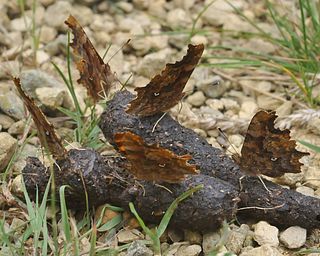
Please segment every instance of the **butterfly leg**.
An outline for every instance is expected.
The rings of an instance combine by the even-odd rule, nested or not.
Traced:
[[[261,177],[261,175],[259,175],[257,176],[264,187],[268,192],[270,194],[271,194],[273,193],[269,190]]]
[[[239,178],[239,182],[240,192],[243,190],[242,179],[246,177],[246,175],[244,175]]]

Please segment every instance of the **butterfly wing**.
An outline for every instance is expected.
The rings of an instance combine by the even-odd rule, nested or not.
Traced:
[[[199,45],[189,45],[187,53],[182,60],[172,64],[167,64],[164,70],[153,78],[145,87],[136,88],[137,98],[131,101],[127,113],[140,115],[141,116],[148,116],[167,111],[178,103],[184,96],[183,90],[188,80],[199,61],[205,47],[201,44]]]
[[[129,163],[128,169],[133,175],[139,179],[154,181],[164,181],[172,183],[175,183],[183,180],[187,174],[197,174],[196,166],[188,163],[187,161],[191,159],[191,155],[185,155],[179,156],[167,149],[162,148],[157,145],[149,145],[145,143],[141,137],[130,132],[124,132],[115,134],[114,140],[120,152],[125,155]]]
[[[267,110],[269,111],[262,110],[255,114],[250,123],[241,152],[240,164],[239,165],[242,171],[250,175],[256,175],[263,174],[272,177],[279,177],[286,173],[298,173],[302,164],[298,161],[302,156],[309,155],[308,153],[301,152],[295,149],[296,145],[295,141],[290,139],[290,133],[289,129],[283,130],[274,127],[274,122],[277,116],[274,111]]]
[[[65,22],[69,27],[71,29],[74,36],[72,43],[70,45],[73,49],[75,54],[80,56],[80,60],[76,64],[78,69],[80,73],[80,79],[77,81],[87,88],[88,93],[91,98],[96,102],[100,99],[105,95],[107,95],[115,79],[109,65],[104,63],[103,59],[99,55],[97,52],[81,26],[75,18],[71,14]]]
[[[56,133],[53,126],[47,119],[44,114],[39,107],[35,104],[34,100],[24,93],[21,86],[20,79],[18,78],[12,78],[18,91],[23,100],[25,105],[32,116],[32,117],[37,128],[38,134],[41,144],[43,148],[48,149],[55,159],[59,159],[65,157],[67,153],[66,149],[64,147],[60,138]]]

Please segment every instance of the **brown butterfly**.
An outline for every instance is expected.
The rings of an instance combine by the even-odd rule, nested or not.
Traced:
[[[80,78],[76,81],[86,87],[89,95],[96,102],[100,99],[107,95],[115,79],[114,75],[111,70],[109,65],[104,63],[103,59],[99,55],[97,52],[81,26],[75,18],[71,14],[65,22],[69,27],[71,29],[74,36],[72,43],[70,45],[73,49],[75,54],[80,56],[81,58],[76,64],[78,69],[80,73]]]
[[[299,162],[300,158],[309,154],[310,153],[301,152],[295,149],[296,145],[295,141],[290,139],[290,131],[287,129],[281,130],[274,127],[274,122],[277,117],[275,111],[267,110],[262,110],[255,114],[251,121],[247,131],[241,153],[241,157],[235,155],[234,158],[239,165],[241,170],[248,175],[256,176],[261,174],[272,177],[279,177],[287,173],[299,173],[302,163]]]
[[[158,145],[149,145],[143,141],[141,137],[131,132],[115,133],[114,140],[120,152],[125,155],[129,163],[128,169],[133,175],[139,179],[154,181],[163,181],[171,183],[175,183],[183,180],[187,174],[198,174],[198,172],[195,165],[189,164],[188,162],[192,157],[189,155],[178,156],[171,151],[167,149],[162,148]]]
[[[188,80],[199,61],[202,55],[204,48],[203,43],[198,45],[189,45],[187,53],[182,60],[172,64],[167,64],[164,70],[153,78],[145,87],[138,88],[134,89],[137,93],[137,98],[131,101],[129,107],[126,112],[132,114],[143,116],[148,116],[167,111],[178,103],[184,96],[183,90]]]
[[[41,144],[43,148],[48,149],[55,159],[59,159],[65,157],[67,153],[66,149],[64,147],[60,138],[56,133],[53,126],[47,119],[44,114],[39,107],[35,104],[34,100],[24,93],[21,86],[20,79],[18,78],[12,78],[18,91],[23,100],[25,105],[32,116],[32,117],[37,128],[38,134]]]

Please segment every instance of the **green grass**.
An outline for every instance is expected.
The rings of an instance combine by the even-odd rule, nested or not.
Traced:
[[[317,153],[320,153],[320,147],[316,145],[310,143],[302,140],[299,140],[299,144],[300,143],[305,146]]]
[[[31,44],[33,56],[33,62],[34,66],[37,66],[37,52],[39,48],[40,40],[40,36],[41,30],[37,28],[36,20],[37,0],[32,0],[31,7],[32,14],[31,19],[31,24],[28,28],[27,17],[25,12],[26,4],[26,0],[16,0],[18,5],[20,9],[21,15],[23,17],[24,21],[28,34],[28,35],[31,40]]]
[[[278,50],[276,54],[263,54],[252,49],[245,49],[235,46],[227,48],[233,52],[233,57],[229,58],[223,53],[206,56],[209,59],[222,59],[226,60],[215,64],[210,64],[208,66],[226,68],[235,68],[254,67],[262,69],[268,69],[278,73],[287,75],[298,88],[303,100],[307,102],[312,108],[320,104],[320,95],[314,95],[313,90],[316,85],[316,74],[319,72],[320,66],[319,58],[320,54],[320,8],[320,1],[302,0],[297,1],[300,14],[296,22],[288,15],[281,14],[279,6],[267,0],[266,5],[269,20],[276,28],[281,36],[277,37],[266,32],[258,26],[256,21],[251,20],[240,10],[235,7],[229,2],[236,13],[256,29],[257,33],[245,33],[249,37],[262,38],[275,46]],[[221,45],[220,47],[211,47],[212,50],[216,50],[227,49]]]
[[[154,253],[154,255],[161,255],[160,240],[160,238],[165,231],[167,227],[174,212],[178,206],[180,202],[181,202],[192,195],[194,193],[198,191],[203,188],[203,185],[199,185],[195,187],[190,189],[182,194],[171,203],[171,204],[164,215],[158,227],[155,228],[155,230],[152,230],[147,227],[142,219],[137,212],[135,208],[133,203],[130,203],[129,206],[131,211],[139,222],[139,224],[145,233],[149,236],[151,240]]]
[[[0,183],[5,183],[9,180],[7,179],[12,176],[12,171],[14,164],[23,150],[25,146],[28,142],[35,134],[33,131],[26,139],[24,139],[27,135],[29,131],[31,120],[31,115],[26,121],[26,123],[22,138],[17,144],[14,153],[10,159],[10,160],[6,168],[2,174],[1,172],[0,179]]]
[[[302,249],[297,252],[294,252],[294,255],[309,255],[313,254],[318,255],[316,254],[320,253],[320,249],[316,248],[312,248],[314,249]]]

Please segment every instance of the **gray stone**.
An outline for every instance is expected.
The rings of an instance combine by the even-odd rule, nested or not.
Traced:
[[[305,186],[300,186],[296,188],[296,191],[307,196],[314,196],[314,190],[312,188]]]
[[[175,255],[181,246],[188,244],[187,242],[178,242],[171,244],[167,250],[166,253],[166,255],[171,256]]]
[[[105,32],[109,33],[109,34],[113,32],[115,28],[115,25],[112,17],[108,15],[103,15],[94,14],[94,16],[93,20],[89,25],[93,32]],[[118,30],[118,27],[117,28]]]
[[[269,245],[263,245],[259,247],[257,247],[255,248],[244,252],[239,255],[241,256],[283,256],[283,254],[279,252],[276,248]]]
[[[15,31],[24,32],[30,29],[32,21],[28,16],[24,16],[26,17],[20,17],[12,20],[10,24],[11,24],[11,30]]]
[[[118,26],[117,28],[121,31],[126,32],[130,32],[135,26],[135,31],[142,33],[144,32],[142,26],[134,19],[130,17],[125,17],[119,21]]]
[[[206,101],[206,105],[213,109],[218,110],[222,110],[224,109],[224,105],[222,101],[218,99],[207,99]]]
[[[171,44],[174,48],[183,49],[186,45],[186,43],[188,39],[188,35],[184,33],[176,33],[178,34],[173,34],[168,38],[168,42],[170,46]]]
[[[278,116],[286,116],[291,114],[292,112],[293,102],[291,101],[286,101],[283,103],[275,110]]]
[[[39,0],[39,3],[45,7],[46,7],[54,3],[56,1],[54,0]]]
[[[225,109],[226,110],[231,110],[237,112],[239,111],[240,107],[237,101],[236,101],[232,99],[226,98],[221,98],[220,101],[222,102]]]
[[[187,101],[188,102],[193,106],[198,107],[202,105],[204,105],[206,98],[203,92],[202,91],[198,91],[192,94],[193,95],[188,96]]]
[[[10,117],[8,115],[2,114],[0,112],[0,125],[2,128],[3,129],[7,130],[15,121]]]
[[[238,15],[233,12],[233,8],[226,2],[222,0],[218,0],[213,2],[209,0],[205,0],[205,4],[209,4],[212,3],[209,7],[204,13],[202,18],[203,18],[204,23],[215,26],[223,26],[225,30],[226,29],[230,29],[234,31],[238,31],[240,27],[242,31],[251,31],[253,30],[248,23],[242,20],[239,15]],[[242,1],[235,1],[231,3],[238,8],[240,8],[244,5]]]
[[[4,61],[3,59],[0,63],[0,79],[10,79],[9,74],[18,74],[19,72],[19,62],[14,60]],[[3,84],[0,84],[0,88],[2,89]],[[2,91],[3,90],[0,90],[0,95]]]
[[[8,92],[3,94],[2,95],[0,91],[0,110],[1,110],[6,114],[18,120],[24,118],[24,106],[22,101],[18,95],[12,91],[10,91]]]
[[[133,11],[133,5],[131,3],[122,1],[120,2],[118,2],[117,5],[120,9],[127,13],[129,13]]]
[[[250,230],[249,226],[245,224],[243,224],[239,227],[234,227],[230,232],[228,236],[228,239],[225,245],[228,250],[233,252],[237,254],[240,252],[243,246],[245,240]]]
[[[237,148],[238,148],[242,145],[244,141],[244,137],[242,135],[234,134],[232,136],[231,134],[228,138],[231,144],[235,146]]]
[[[33,69],[34,70],[23,71],[20,77],[21,81],[21,84],[23,88],[31,97],[35,97],[36,96],[35,91],[37,88],[47,87],[52,88],[61,88],[65,89],[66,88],[64,84],[59,81],[54,77],[42,71]]]
[[[204,138],[208,137],[207,136],[207,134],[203,129],[197,128],[193,128],[193,131],[199,135],[200,136]]]
[[[151,43],[149,39],[147,38],[137,38],[133,40],[132,40],[130,44],[132,48],[136,51],[136,55],[138,56],[142,56],[146,54],[150,51],[151,47]],[[131,34],[142,34],[140,33],[131,31],[130,35]],[[143,31],[142,33],[144,33]]]
[[[255,52],[259,53],[270,54],[274,52],[277,48],[276,48],[275,44],[271,43],[266,40],[259,38],[251,38],[242,45],[240,46],[246,49],[254,49]],[[270,83],[268,82],[262,82],[265,83]]]
[[[258,108],[257,104],[253,101],[246,101],[242,103],[241,108],[239,112],[239,117],[241,118],[245,118],[249,119],[252,118],[252,117],[257,110]]]
[[[63,34],[60,34],[52,41],[46,44],[44,48],[49,55],[54,56],[58,54],[60,54],[66,52],[67,35]]]
[[[56,109],[56,108],[61,106],[63,102],[65,96],[67,92],[64,89],[60,88],[43,87],[41,88],[37,88],[35,91],[37,97],[42,104],[50,109]]]
[[[56,38],[57,34],[57,30],[55,28],[44,25],[42,26],[41,27],[40,38],[40,42],[46,44],[52,41]]]
[[[49,6],[46,10],[45,18],[45,22],[49,27],[53,27],[59,29],[66,29],[64,22],[73,10],[73,7],[70,2],[66,1],[58,1],[53,4]],[[81,25],[84,26],[84,24]]]
[[[304,177],[304,180],[308,180],[308,184],[314,187],[318,187],[320,188],[319,171],[319,165],[314,165],[316,166],[308,166],[307,170]]]
[[[153,254],[152,250],[151,250],[148,248],[146,246],[142,241],[138,240],[137,241],[133,241],[127,250],[127,252],[126,256],[152,256]]]
[[[220,238],[221,238],[219,234],[215,232],[211,232],[203,235],[203,240],[202,245],[203,251],[205,254],[208,253],[214,249],[217,244],[220,240]]]
[[[168,49],[165,49],[158,52],[149,54],[144,57],[138,65],[137,70],[136,69],[137,74],[148,78],[151,78],[158,73],[163,69],[168,61],[168,58],[172,55],[172,51]]]
[[[202,237],[200,233],[195,231],[188,230],[184,230],[184,239],[190,243],[191,244],[197,244],[201,245],[202,241]]]
[[[272,226],[268,223],[264,221],[261,221],[254,225],[254,240],[260,245],[265,245],[278,246],[279,244],[278,234],[279,232],[278,228],[274,226]]]
[[[12,220],[10,227],[11,230],[15,230],[14,231],[16,237],[23,234],[23,232],[26,226],[25,225],[25,221],[16,217],[15,216]]]
[[[271,109],[273,110],[279,107],[282,103],[283,102],[279,100],[265,95],[259,95],[257,98],[257,103],[259,107],[259,108],[264,109]]]
[[[298,182],[300,182],[304,179],[304,175],[301,171],[301,173],[285,173],[283,176],[276,178],[277,183],[284,185],[287,185],[291,187],[295,186]]]
[[[187,27],[191,25],[192,21],[189,14],[188,14],[182,9],[178,8],[170,11],[169,12],[167,15],[167,22],[170,27],[174,29],[175,28],[182,28]]]
[[[189,10],[192,6],[193,7],[196,1],[194,0],[174,0],[173,2],[176,7],[181,8],[185,10]]]
[[[319,135],[320,135],[320,118],[313,118],[307,122],[307,126],[309,130],[313,132],[314,134]]]
[[[129,243],[133,241],[138,240],[144,239],[144,235],[139,231],[136,229],[128,230],[122,229],[124,230],[119,231],[117,235],[118,241],[120,243]]]
[[[168,47],[168,43],[169,37],[168,35],[160,35],[156,37],[152,37],[148,38],[148,42],[149,42],[151,48],[156,50],[160,50],[164,49]],[[155,34],[161,34],[161,33],[160,29],[159,31],[154,31]]]
[[[150,4],[151,0],[133,0],[133,2],[134,6],[138,9],[144,10],[148,8]]]
[[[197,84],[198,89],[202,91],[206,94],[207,97],[213,98],[217,98],[221,96],[229,89],[230,84],[229,82],[225,82],[218,76],[214,76],[216,77],[205,78],[207,79],[200,80]]]
[[[14,153],[17,144],[17,140],[14,138],[8,133],[4,132],[0,132],[0,139],[1,143],[0,152],[0,171],[4,169],[6,167]]]
[[[167,13],[165,9],[166,1],[164,0],[160,0],[156,1],[151,1],[148,10],[149,14],[160,18],[164,20],[166,19],[166,15]]]
[[[207,37],[200,35],[196,35],[191,38],[191,43],[194,44],[203,44],[205,47],[208,43],[208,41]]]
[[[74,5],[73,4],[71,13],[76,17],[78,21],[83,27],[89,25],[93,20],[93,13],[92,9],[86,6],[82,5]],[[62,22],[62,25],[64,25],[64,22]],[[67,15],[65,18],[65,20],[67,16],[68,17]]]
[[[33,10],[27,10],[25,13],[26,16],[32,19],[34,19],[34,21],[36,24],[36,30],[37,30],[42,26],[38,26],[38,24],[43,24],[44,17],[45,13],[45,8],[43,6],[39,5],[37,5],[34,11],[36,12],[34,13],[33,14]],[[30,25],[29,29],[31,32],[32,27]]]
[[[280,240],[287,248],[292,249],[296,249],[301,247],[305,244],[307,236],[307,230],[298,226],[293,226],[288,228],[280,234]]]
[[[202,250],[201,246],[196,244],[192,245],[184,245],[179,248],[175,254],[175,256],[195,256],[199,255]]]
[[[23,120],[20,120],[12,124],[8,130],[8,133],[12,135],[18,135],[23,134],[26,124],[26,120],[22,119]]]
[[[23,179],[22,174],[17,175],[14,179],[11,185],[11,190],[12,194],[18,196],[22,196],[23,194]]]
[[[50,58],[49,54],[42,50],[38,50],[36,53],[36,60],[39,65],[41,65],[48,62],[50,59]],[[31,49],[31,52],[30,57],[31,55],[32,54],[33,54]]]
[[[172,242],[179,242],[183,240],[183,232],[177,229],[171,229],[171,227],[168,231],[168,236]]]

